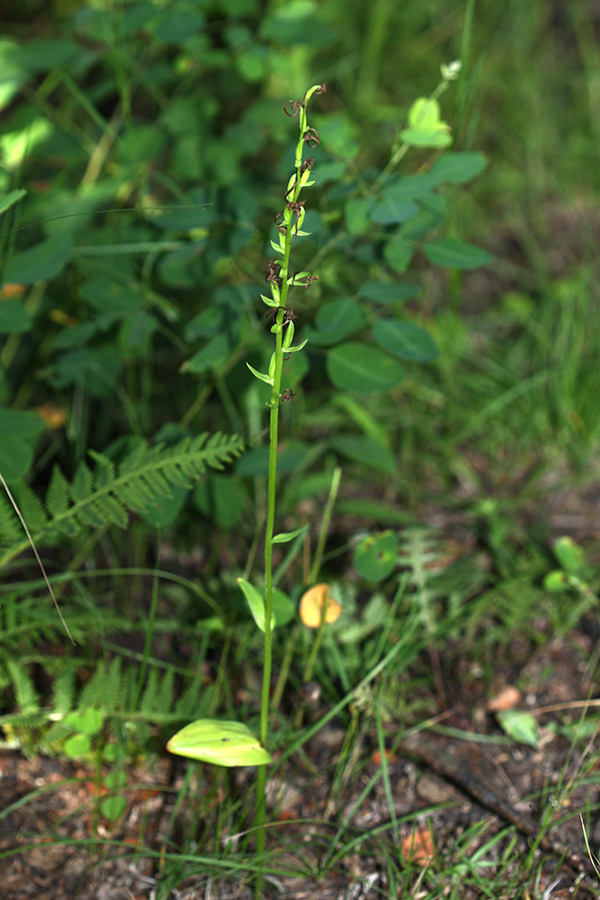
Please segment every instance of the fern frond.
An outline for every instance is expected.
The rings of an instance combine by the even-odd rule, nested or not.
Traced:
[[[174,671],[169,667],[161,681],[157,699],[156,710],[159,715],[172,712],[174,693]]]
[[[20,664],[17,660],[8,659],[5,664],[15,692],[16,700],[22,714],[28,716],[38,712],[40,708],[40,699],[29,674],[25,667]]]
[[[56,464],[53,469],[50,484],[46,496],[46,507],[49,514],[53,519],[60,519],[69,509],[71,493],[68,482],[61,470]],[[71,537],[78,533],[80,527],[75,520],[66,518],[63,523],[56,525],[58,531]]]
[[[10,503],[2,490],[0,493],[0,545],[11,544],[22,537],[23,529]]]
[[[55,678],[53,685],[52,695],[52,707],[54,712],[59,715],[68,713],[71,708],[74,701],[76,688],[75,667],[72,665],[65,665],[65,660],[61,659],[61,671]]]
[[[156,708],[156,704],[159,682],[159,671],[153,667],[149,672],[146,686],[142,698],[140,707],[140,711],[145,714],[151,714]]]
[[[123,710],[124,690],[124,685],[121,670],[121,658],[115,657],[111,662],[108,671],[108,676],[105,683],[105,696],[103,699],[103,707],[108,712],[112,712],[117,709]]]
[[[111,699],[106,690],[107,676],[108,676],[106,664],[103,660],[100,660],[94,673],[81,692],[78,703],[78,709],[83,710],[90,707],[103,708],[111,708]]]
[[[30,533],[41,531],[45,528],[48,522],[48,517],[41,501],[29,486],[22,481],[14,486],[13,490],[13,494],[19,510],[29,529]]]
[[[114,524],[125,528],[129,512],[146,513],[152,509],[165,497],[170,497],[172,486],[191,487],[205,472],[207,467],[221,469],[243,452],[243,440],[237,435],[229,436],[219,433],[209,436],[205,434],[183,440],[170,448],[160,444],[153,448],[141,443],[116,467],[105,457],[96,453],[90,454],[96,463],[93,473],[84,462],[79,465],[71,487],[58,469],[54,470],[46,498],[46,509],[50,517],[49,522],[41,503],[28,486],[20,485],[17,498],[23,515],[36,544],[58,533],[72,536],[82,526],[103,528]],[[16,527],[9,513],[0,536],[11,543],[0,555],[0,568],[28,547],[28,541]]]
[[[182,718],[192,718],[198,709],[200,696],[203,686],[203,676],[200,671],[187,686],[178,699],[175,708],[175,713]]]

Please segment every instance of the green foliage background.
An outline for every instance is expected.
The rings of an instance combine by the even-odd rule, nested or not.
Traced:
[[[346,602],[335,640],[324,644],[319,678],[331,703],[363,675],[367,664],[402,632],[414,595],[419,597],[422,640],[476,644],[484,621],[483,658],[490,671],[494,646],[520,631],[536,642],[531,610],[544,612],[553,630],[573,623],[539,585],[548,563],[546,522],[536,522],[527,536],[517,516],[546,478],[589,477],[599,436],[597,276],[595,254],[600,60],[587,4],[480,0],[393,2],[202,0],[4,3],[0,56],[0,175],[3,289],[0,312],[0,470],[37,539],[79,647],[56,659],[60,623],[24,552],[26,545],[8,499],[0,495],[0,555],[6,575],[0,641],[0,683],[10,688],[1,719],[7,739],[50,750],[84,726],[67,712],[100,705],[124,749],[147,741],[166,736],[149,728],[222,709],[238,716],[231,683],[245,677],[259,654],[234,576],[253,566],[262,527],[267,463],[264,441],[267,390],[249,376],[246,363],[265,371],[273,344],[260,299],[284,187],[292,170],[296,123],[282,111],[316,82],[329,86],[310,114],[320,136],[304,230],[294,244],[294,266],[316,272],[320,281],[292,292],[298,337],[310,343],[288,362],[284,383],[296,396],[282,407],[280,523],[287,532],[317,522],[337,465],[345,471],[326,565]],[[378,181],[406,126],[412,102],[434,90],[441,63],[463,62],[459,80],[440,96],[442,119],[451,124],[455,144],[443,156],[432,146],[414,149],[385,183]],[[433,536],[403,529],[422,522],[431,507],[465,518],[490,557],[487,570],[471,555],[437,578],[424,565],[445,555]],[[300,537],[278,575],[296,601],[306,572]],[[103,750],[99,729],[87,741],[86,754]],[[399,570],[411,574],[406,596],[397,590]],[[110,698],[101,698],[98,684],[112,672]],[[218,674],[203,688],[202,666],[214,666]],[[146,569],[156,561],[166,570],[152,582]],[[392,562],[377,566],[372,541]],[[87,666],[88,694],[74,674]],[[381,526],[384,536],[361,540]],[[49,711],[61,721],[47,729]]]

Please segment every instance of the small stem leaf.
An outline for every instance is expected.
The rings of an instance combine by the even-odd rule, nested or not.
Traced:
[[[254,376],[258,379],[272,386],[273,386],[273,378],[266,374],[256,371],[249,363],[245,363]]]
[[[292,532],[286,533],[281,533],[277,535],[272,538],[273,543],[284,543],[290,541],[299,535],[303,533],[308,529],[308,525],[306,525]]]
[[[261,745],[258,739],[243,723],[231,721],[222,721],[211,719],[201,719],[190,724],[175,734],[167,744],[167,749],[174,754],[205,762],[227,767],[264,765],[273,762],[271,755]]]
[[[0,195],[0,214],[2,214],[20,200],[20,199],[28,193],[25,189],[20,188],[12,191],[7,194]]]
[[[239,577],[237,580],[246,598],[251,614],[260,630],[264,633],[266,629],[265,598],[251,583]],[[271,632],[276,624],[274,614],[271,617]]]
[[[308,343],[308,339],[304,339],[301,344],[291,347],[293,346],[287,347],[285,348],[287,353],[290,353],[297,352],[303,349],[306,344]]]
[[[275,308],[280,305],[277,299],[266,296],[261,294],[260,296],[262,300],[267,306]]]
[[[293,321],[289,320],[286,331],[283,341],[283,350],[287,351],[292,342],[295,331],[295,327]]]

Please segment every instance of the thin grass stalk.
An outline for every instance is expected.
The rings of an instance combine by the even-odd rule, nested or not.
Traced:
[[[329,495],[324,511],[321,528],[315,553],[313,564],[310,571],[309,580],[309,586],[315,584],[317,580],[333,511],[341,479],[342,471],[341,467],[336,467],[333,474]]]

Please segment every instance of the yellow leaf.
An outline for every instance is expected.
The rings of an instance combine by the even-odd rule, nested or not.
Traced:
[[[330,589],[328,584],[323,583],[314,586],[304,593],[301,599],[300,606],[300,617],[303,623],[309,627],[316,628],[320,626],[323,614],[326,622],[331,623],[337,620],[342,610],[341,605],[334,599],[330,595]]]

